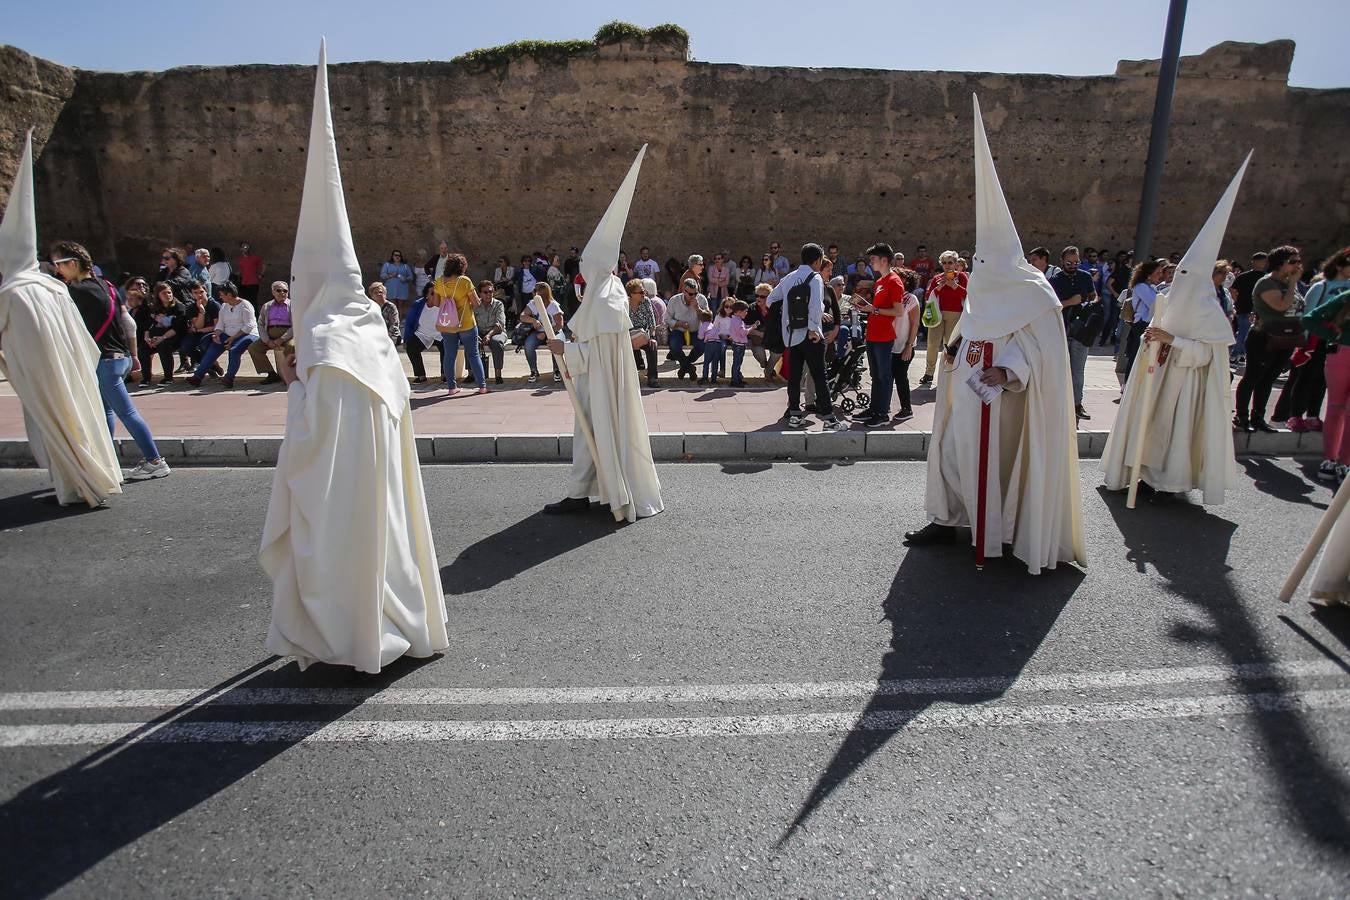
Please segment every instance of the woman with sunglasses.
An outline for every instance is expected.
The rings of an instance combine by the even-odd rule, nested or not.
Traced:
[[[145,458],[140,464],[124,473],[127,480],[135,481],[166,477],[171,469],[159,453],[148,426],[139,414],[126,388],[125,378],[131,369],[132,345],[135,337],[126,335],[118,314],[120,305],[112,289],[94,276],[92,260],[87,250],[77,242],[62,241],[54,245],[51,252],[51,264],[58,278],[64,283],[100,353],[96,374],[110,436],[115,431],[114,417],[120,419]]]
[[[401,250],[393,250],[388,261],[382,264],[379,276],[385,287],[387,300],[393,303],[399,311],[405,309],[410,298],[411,287],[415,280],[412,268],[405,262]]]

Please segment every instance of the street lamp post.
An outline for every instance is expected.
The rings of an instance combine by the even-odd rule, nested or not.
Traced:
[[[1181,40],[1187,4],[1186,0],[1170,0],[1162,58],[1160,65],[1143,189],[1135,234],[1134,253],[1136,261],[1143,261],[1149,257],[1160,193],[1175,86],[1178,72]]]

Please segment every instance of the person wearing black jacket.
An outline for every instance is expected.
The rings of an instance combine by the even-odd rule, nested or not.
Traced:
[[[136,336],[125,334],[120,321],[118,300],[114,288],[94,276],[92,260],[87,250],[79,243],[63,241],[55,244],[50,253],[50,262],[56,274],[67,286],[68,291],[100,353],[96,374],[110,434],[114,432],[114,416],[120,419],[144,456],[144,462],[124,474],[128,480],[143,480],[167,476],[171,470],[160,454],[148,427],[138,412],[126,389],[125,378],[132,366],[131,355]]]
[[[186,320],[184,308],[175,299],[170,285],[164,282],[158,282],[152,292],[152,298],[140,307],[135,318],[138,332],[138,353],[141,365],[143,385],[149,385],[152,376],[153,360],[158,355],[163,372],[160,384],[169,384],[173,382],[174,356],[186,331]]]
[[[169,284],[173,292],[175,300],[181,304],[187,304],[189,300],[189,293],[192,286],[196,281],[184,262],[183,252],[180,248],[169,247],[162,252],[160,260],[161,264],[157,280]]]

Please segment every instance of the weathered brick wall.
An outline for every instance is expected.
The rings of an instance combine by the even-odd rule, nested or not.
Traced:
[[[504,72],[473,73],[461,65],[364,63],[332,66],[330,80],[344,177],[358,251],[371,272],[394,246],[409,255],[444,235],[475,263],[550,245],[583,244],[642,141],[651,145],[626,233],[631,256],[644,241],[662,258],[695,250],[758,254],[772,237],[790,249],[809,239],[839,242],[847,254],[883,237],[909,252],[917,242],[966,250],[974,242],[970,94],[978,91],[1010,204],[1025,243],[1056,247],[1070,240],[1115,249],[1132,243],[1158,63],[1123,62],[1115,76],[1085,77],[765,68],[687,62],[676,54],[619,46],[563,64],[514,63]],[[39,213],[44,239],[71,234],[128,269],[150,266],[164,243],[190,240],[231,250],[245,237],[279,270],[285,269],[299,203],[313,79],[311,66],[243,66],[122,74],[79,72],[39,162]],[[1288,88],[1292,42],[1226,44],[1182,61],[1155,250],[1185,249],[1249,147],[1257,150],[1224,249],[1235,256],[1287,239],[1315,254],[1350,241],[1350,91]],[[70,71],[37,62],[31,90],[59,98]],[[24,111],[8,100],[0,113],[0,134],[12,133]],[[3,72],[22,54],[0,51]]]

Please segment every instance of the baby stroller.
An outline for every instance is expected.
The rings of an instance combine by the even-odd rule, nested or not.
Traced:
[[[862,376],[867,364],[866,359],[865,325],[854,329],[846,351],[841,357],[837,355],[827,368],[826,377],[832,403],[844,414],[850,414],[857,410],[868,409],[871,397],[862,387]]]

